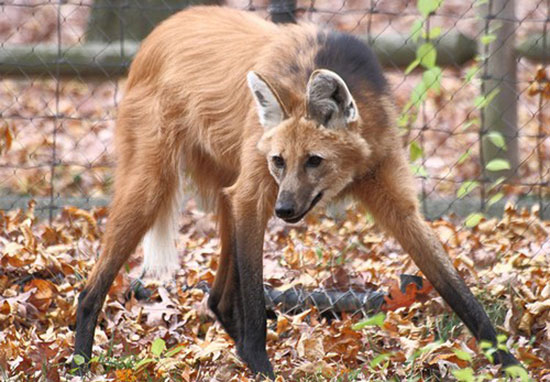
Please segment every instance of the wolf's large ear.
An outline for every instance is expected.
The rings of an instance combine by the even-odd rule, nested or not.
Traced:
[[[271,128],[280,124],[288,115],[279,97],[269,83],[262,78],[259,74],[251,70],[247,75],[247,81],[250,89],[255,100],[261,125],[266,128]]]
[[[307,85],[306,96],[307,117],[328,128],[346,127],[349,123],[357,121],[359,117],[356,103],[343,79],[338,75],[330,70],[322,69],[318,69],[313,72],[310,77]]]

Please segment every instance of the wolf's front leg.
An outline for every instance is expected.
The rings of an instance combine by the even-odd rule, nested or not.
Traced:
[[[236,199],[234,203],[236,254],[236,268],[238,273],[240,305],[239,303],[241,336],[237,345],[238,354],[248,365],[253,372],[274,378],[273,369],[266,352],[266,314],[263,285],[263,243],[267,219],[257,208],[257,203]]]
[[[272,203],[261,202],[261,190],[258,186],[258,182],[251,182],[245,177],[238,180],[232,187],[225,189],[218,211],[222,249],[220,264],[208,303],[228,333],[235,341],[238,354],[253,372],[274,379],[273,369],[266,352],[266,315],[263,286],[263,244],[266,224],[272,209]]]
[[[427,225],[419,212],[415,188],[413,184],[413,179],[406,161],[403,156],[398,153],[383,162],[373,176],[357,182],[353,191],[355,196],[372,214],[375,220],[397,239],[405,251],[409,253],[413,260],[443,298],[457,314],[477,339],[489,341],[496,346],[497,342],[495,330],[482,306],[476,299],[458,273],[433,230]],[[510,353],[499,350],[495,355],[495,363],[506,365],[519,363]]]

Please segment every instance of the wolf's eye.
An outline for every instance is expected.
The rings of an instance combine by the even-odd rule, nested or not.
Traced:
[[[276,156],[272,156],[272,161],[275,167],[280,169],[284,168],[285,164],[285,163],[284,159],[280,156],[274,155]]]
[[[319,156],[315,155],[310,155],[306,162],[306,167],[314,168],[319,166],[323,160],[323,158]]]

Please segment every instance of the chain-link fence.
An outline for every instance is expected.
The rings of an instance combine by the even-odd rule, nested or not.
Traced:
[[[113,138],[117,106],[124,92],[125,75],[142,38],[161,20],[193,3],[220,4],[253,12],[278,22],[304,21],[352,33],[372,47],[384,68],[399,112],[398,125],[407,151],[418,183],[424,213],[429,219],[455,213],[464,218],[465,226],[475,226],[482,214],[500,214],[508,200],[539,209],[534,215],[509,208],[500,221],[486,219],[472,231],[445,219],[431,224],[469,285],[473,276],[479,289],[473,291],[489,310],[492,322],[503,325],[510,336],[519,338],[523,360],[531,359],[530,372],[542,374],[547,353],[544,316],[537,312],[547,295],[548,222],[541,223],[535,214],[550,220],[550,0],[249,0],[0,0],[0,224],[2,252],[0,290],[13,283],[9,293],[29,292],[41,283],[56,290],[55,312],[43,302],[44,310],[51,309],[42,322],[11,307],[3,329],[10,340],[42,345],[53,325],[49,317],[66,316],[58,326],[58,345],[47,342],[48,354],[56,353],[56,362],[70,357],[72,335],[65,326],[73,322],[77,292],[83,288],[82,279],[96,262],[106,209],[83,210],[92,206],[107,205],[112,192]],[[309,217],[308,226],[287,226],[275,219],[270,221],[264,244],[265,308],[291,314],[312,310],[333,322],[382,310],[392,310],[423,300],[432,286],[417,275],[413,263],[401,256],[395,242],[381,236],[368,218],[351,210],[344,223]],[[118,288],[126,290],[128,284],[121,281],[105,306],[105,327],[112,332],[110,343],[98,345],[120,355],[122,346],[144,347],[134,333],[161,336],[168,320],[202,328],[204,301],[219,264],[215,224],[190,203],[189,214],[182,214],[178,244],[185,266],[176,276],[177,291],[170,290],[172,300],[184,308],[168,318],[156,329],[149,323],[169,306],[154,303],[137,313],[120,303]],[[407,319],[411,322],[438,312],[439,317],[414,331],[427,333],[432,327],[441,340],[459,324],[439,331],[440,302],[410,308]],[[164,300],[166,289],[151,293],[140,280],[139,255],[125,264],[136,299]],[[358,361],[378,358],[376,346],[369,356],[354,357],[353,362],[344,361],[338,347],[338,367],[355,368]],[[386,331],[375,339],[394,343],[412,333]],[[28,374],[29,366],[16,360],[5,370]],[[344,343],[347,348],[352,342],[371,346],[370,334]],[[43,345],[33,363],[45,366]],[[388,314],[387,321],[402,324],[402,316]],[[63,207],[74,205],[84,208],[67,208],[59,219],[52,219]],[[26,213],[4,211],[26,206],[33,199]],[[51,222],[35,219],[34,210]],[[283,331],[278,341],[294,335]],[[20,354],[34,354],[21,345]],[[48,370],[58,367],[48,358]],[[173,340],[184,338],[172,330]],[[120,317],[133,322],[123,326]],[[390,280],[400,275],[400,285]],[[327,355],[337,347],[325,347]],[[0,376],[6,366],[0,361]],[[401,342],[403,350],[412,342]],[[336,217],[342,211],[328,211]]]
[[[304,20],[356,34],[372,46],[386,70],[401,115],[398,121],[420,186],[424,211],[430,218],[454,211],[464,216],[476,211],[495,212],[509,199],[539,204],[542,215],[549,216],[550,166],[550,89],[547,66],[550,59],[550,0],[424,1],[346,0],[340,1],[316,0],[305,1],[227,0],[224,5],[248,10],[278,21]],[[141,39],[162,19],[196,1],[168,0],[159,1],[137,0],[21,0],[0,3],[0,110],[1,114],[0,207],[5,210],[24,205],[30,197],[38,200],[38,209],[51,213],[66,204],[91,205],[108,203],[113,162],[112,138],[117,104],[123,93],[124,76]],[[212,4],[220,1],[201,1]]]

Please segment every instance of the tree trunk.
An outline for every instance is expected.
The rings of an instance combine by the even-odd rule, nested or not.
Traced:
[[[93,6],[87,28],[86,35],[88,41],[96,41],[109,42],[119,40],[141,40],[148,35],[151,30],[159,23],[174,13],[189,6],[199,4],[220,5],[223,0],[165,0],[161,1],[155,0],[95,0]]]
[[[268,8],[271,18],[274,23],[295,23],[296,21],[295,14],[297,2],[296,0],[271,0]]]
[[[485,177],[490,180],[495,180],[501,177],[513,178],[516,174],[519,163],[518,152],[517,107],[516,70],[515,41],[515,23],[514,0],[489,0],[482,11],[484,20],[489,21],[489,31],[493,30],[494,40],[489,43],[487,59],[485,63],[487,66],[483,80],[484,96],[498,92],[492,100],[482,111],[483,115],[482,138],[482,156],[481,161]],[[510,170],[490,171],[485,167],[494,159],[505,159],[510,165]],[[493,131],[501,134],[505,140],[506,148],[496,144],[487,136]]]

